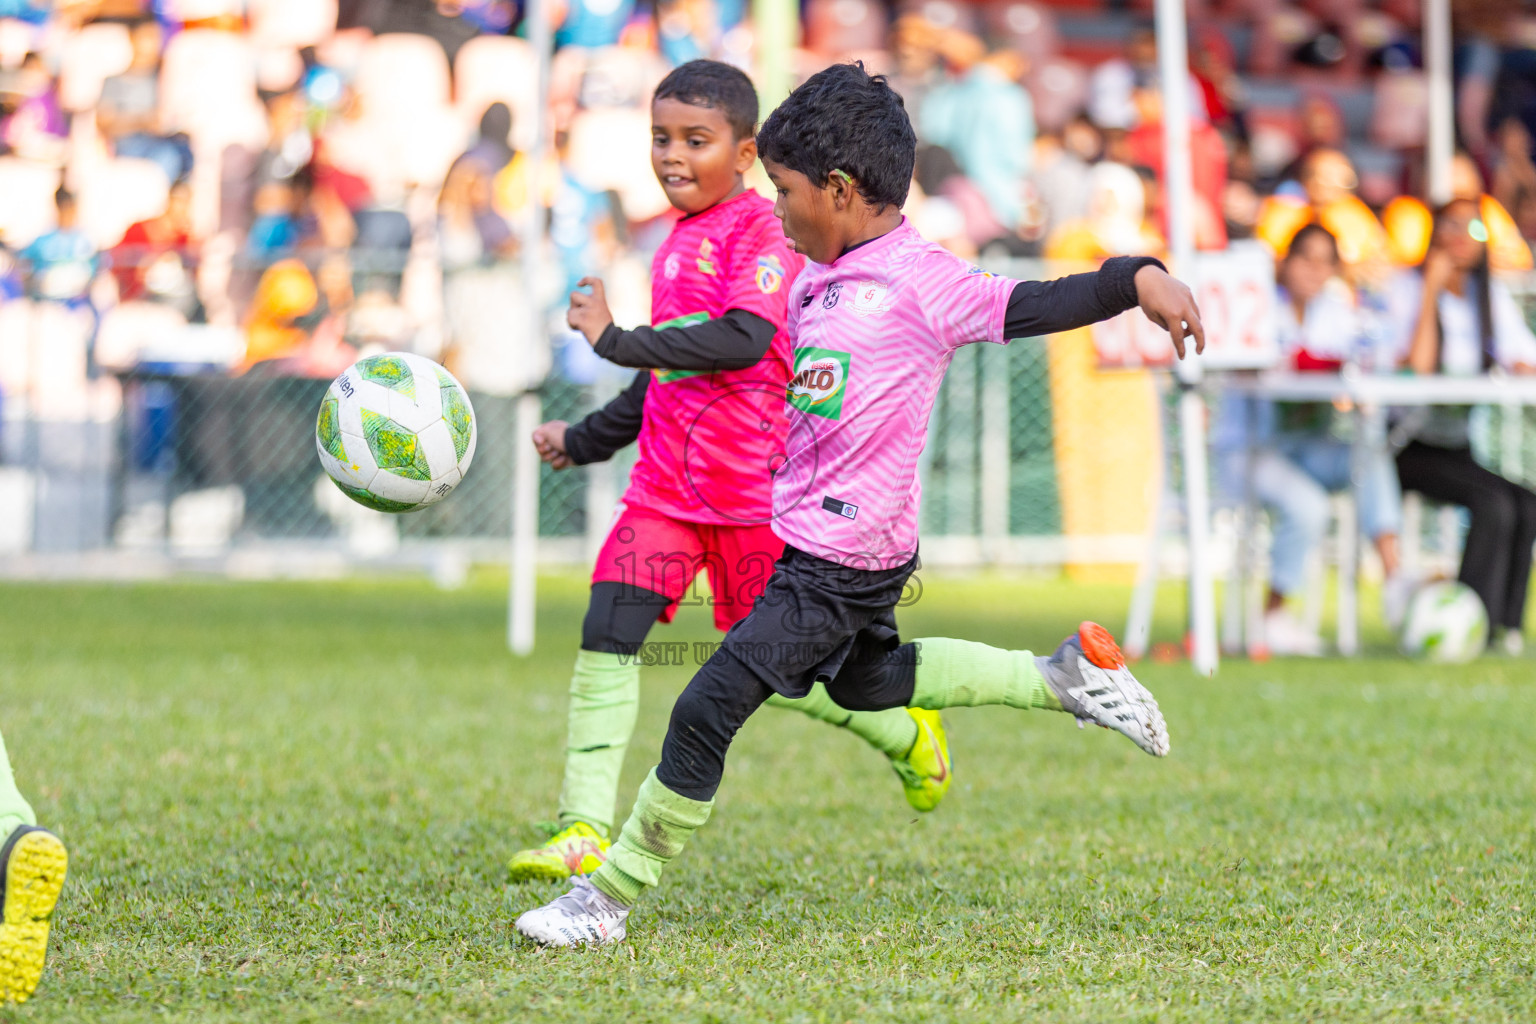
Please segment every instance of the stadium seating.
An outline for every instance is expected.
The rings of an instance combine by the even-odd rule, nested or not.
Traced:
[[[160,215],[165,210],[170,183],[161,167],[149,159],[117,158],[97,164],[79,185],[79,210],[81,226],[99,247],[108,248],[118,243],[130,225]]]
[[[337,0],[250,0],[248,14],[252,40],[260,47],[282,47],[297,48],[321,44],[333,34],[337,16]]]
[[[161,113],[166,129],[187,131],[199,151],[237,142],[258,147],[266,142],[266,116],[256,94],[256,51],[247,38],[233,33],[209,29],[192,29],[177,34],[166,47],[161,70]]]
[[[93,109],[100,98],[105,78],[127,71],[132,57],[132,48],[127,27],[119,23],[92,23],[67,38],[63,44],[59,82],[59,99],[64,110],[78,112]]]
[[[533,143],[536,118],[537,80],[537,59],[526,41],[514,37],[480,36],[468,41],[459,51],[454,62],[455,104],[460,118],[472,130],[487,106],[498,101],[506,103],[513,113],[513,145],[519,149],[528,149]]]
[[[0,158],[0,195],[7,199],[0,203],[0,235],[10,247],[22,247],[55,225],[53,195],[60,183],[60,174],[58,170],[34,162],[8,156]]]

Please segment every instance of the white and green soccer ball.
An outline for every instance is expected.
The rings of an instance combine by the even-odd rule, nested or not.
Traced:
[[[477,441],[473,409],[466,391],[446,369],[429,359],[409,353],[392,352],[363,358],[333,381],[321,403],[316,426],[316,442],[322,467],[342,491],[361,504],[380,511],[398,513],[420,510],[447,497],[460,484],[472,461]]]
[[[1489,626],[1486,610],[1478,595],[1466,585],[1452,581],[1436,581],[1423,586],[1412,596],[1404,621],[1400,638],[1400,649],[1407,655],[1441,663],[1460,663],[1470,661],[1482,653],[1487,641]]]

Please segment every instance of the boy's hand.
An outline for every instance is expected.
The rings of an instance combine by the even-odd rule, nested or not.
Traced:
[[[1189,287],[1154,265],[1140,267],[1134,277],[1139,305],[1149,320],[1168,330],[1179,359],[1186,356],[1185,336],[1194,336],[1196,353],[1203,353],[1205,346],[1205,335],[1193,294]]]
[[[565,448],[565,437],[568,425],[566,421],[548,421],[536,428],[532,435],[532,440],[537,451],[543,461],[548,463],[556,470],[568,468],[573,464]]]
[[[603,284],[600,278],[588,276],[581,279],[577,285],[578,289],[591,286],[590,295],[579,290],[571,292],[567,320],[570,327],[582,333],[589,343],[595,345],[606,328],[614,322],[607,303]]]

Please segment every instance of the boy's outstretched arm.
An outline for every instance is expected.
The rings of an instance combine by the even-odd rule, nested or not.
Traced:
[[[741,309],[728,309],[723,316],[688,326],[657,329],[645,326],[622,332],[613,322],[600,278],[582,278],[577,287],[591,287],[591,293],[572,292],[567,320],[570,326],[583,333],[598,355],[618,365],[639,368],[718,371],[749,368],[761,360],[771,344],[777,329],[765,318]]]
[[[603,406],[565,428],[563,442],[564,453],[573,465],[584,465],[608,460],[617,452],[635,441],[638,436],[643,418],[644,401],[651,375],[648,371],[640,371],[627,388]]]
[[[1107,319],[1139,305],[1151,321],[1168,330],[1180,359],[1185,355],[1184,337],[1195,337],[1196,352],[1203,352],[1205,341],[1203,327],[1193,295],[1187,286],[1168,275],[1161,262],[1150,257],[1114,257],[1105,261],[1098,271],[1073,275],[1048,282],[1017,282],[1011,294],[1006,313],[1005,336],[1011,338],[1040,336],[1071,330]]]

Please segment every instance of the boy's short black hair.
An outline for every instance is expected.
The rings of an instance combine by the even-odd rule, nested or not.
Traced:
[[[860,62],[829,66],[795,89],[767,118],[757,136],[760,156],[806,175],[816,186],[826,186],[834,169],[853,177],[862,198],[877,207],[905,204],[913,173],[917,139],[900,95],[891,88],[884,75],[869,76]]]
[[[672,99],[688,104],[718,110],[724,115],[737,140],[751,137],[755,128],[759,111],[758,97],[751,81],[739,68],[719,61],[700,59],[684,63],[670,72],[657,87],[653,96],[653,102],[665,99]]]

